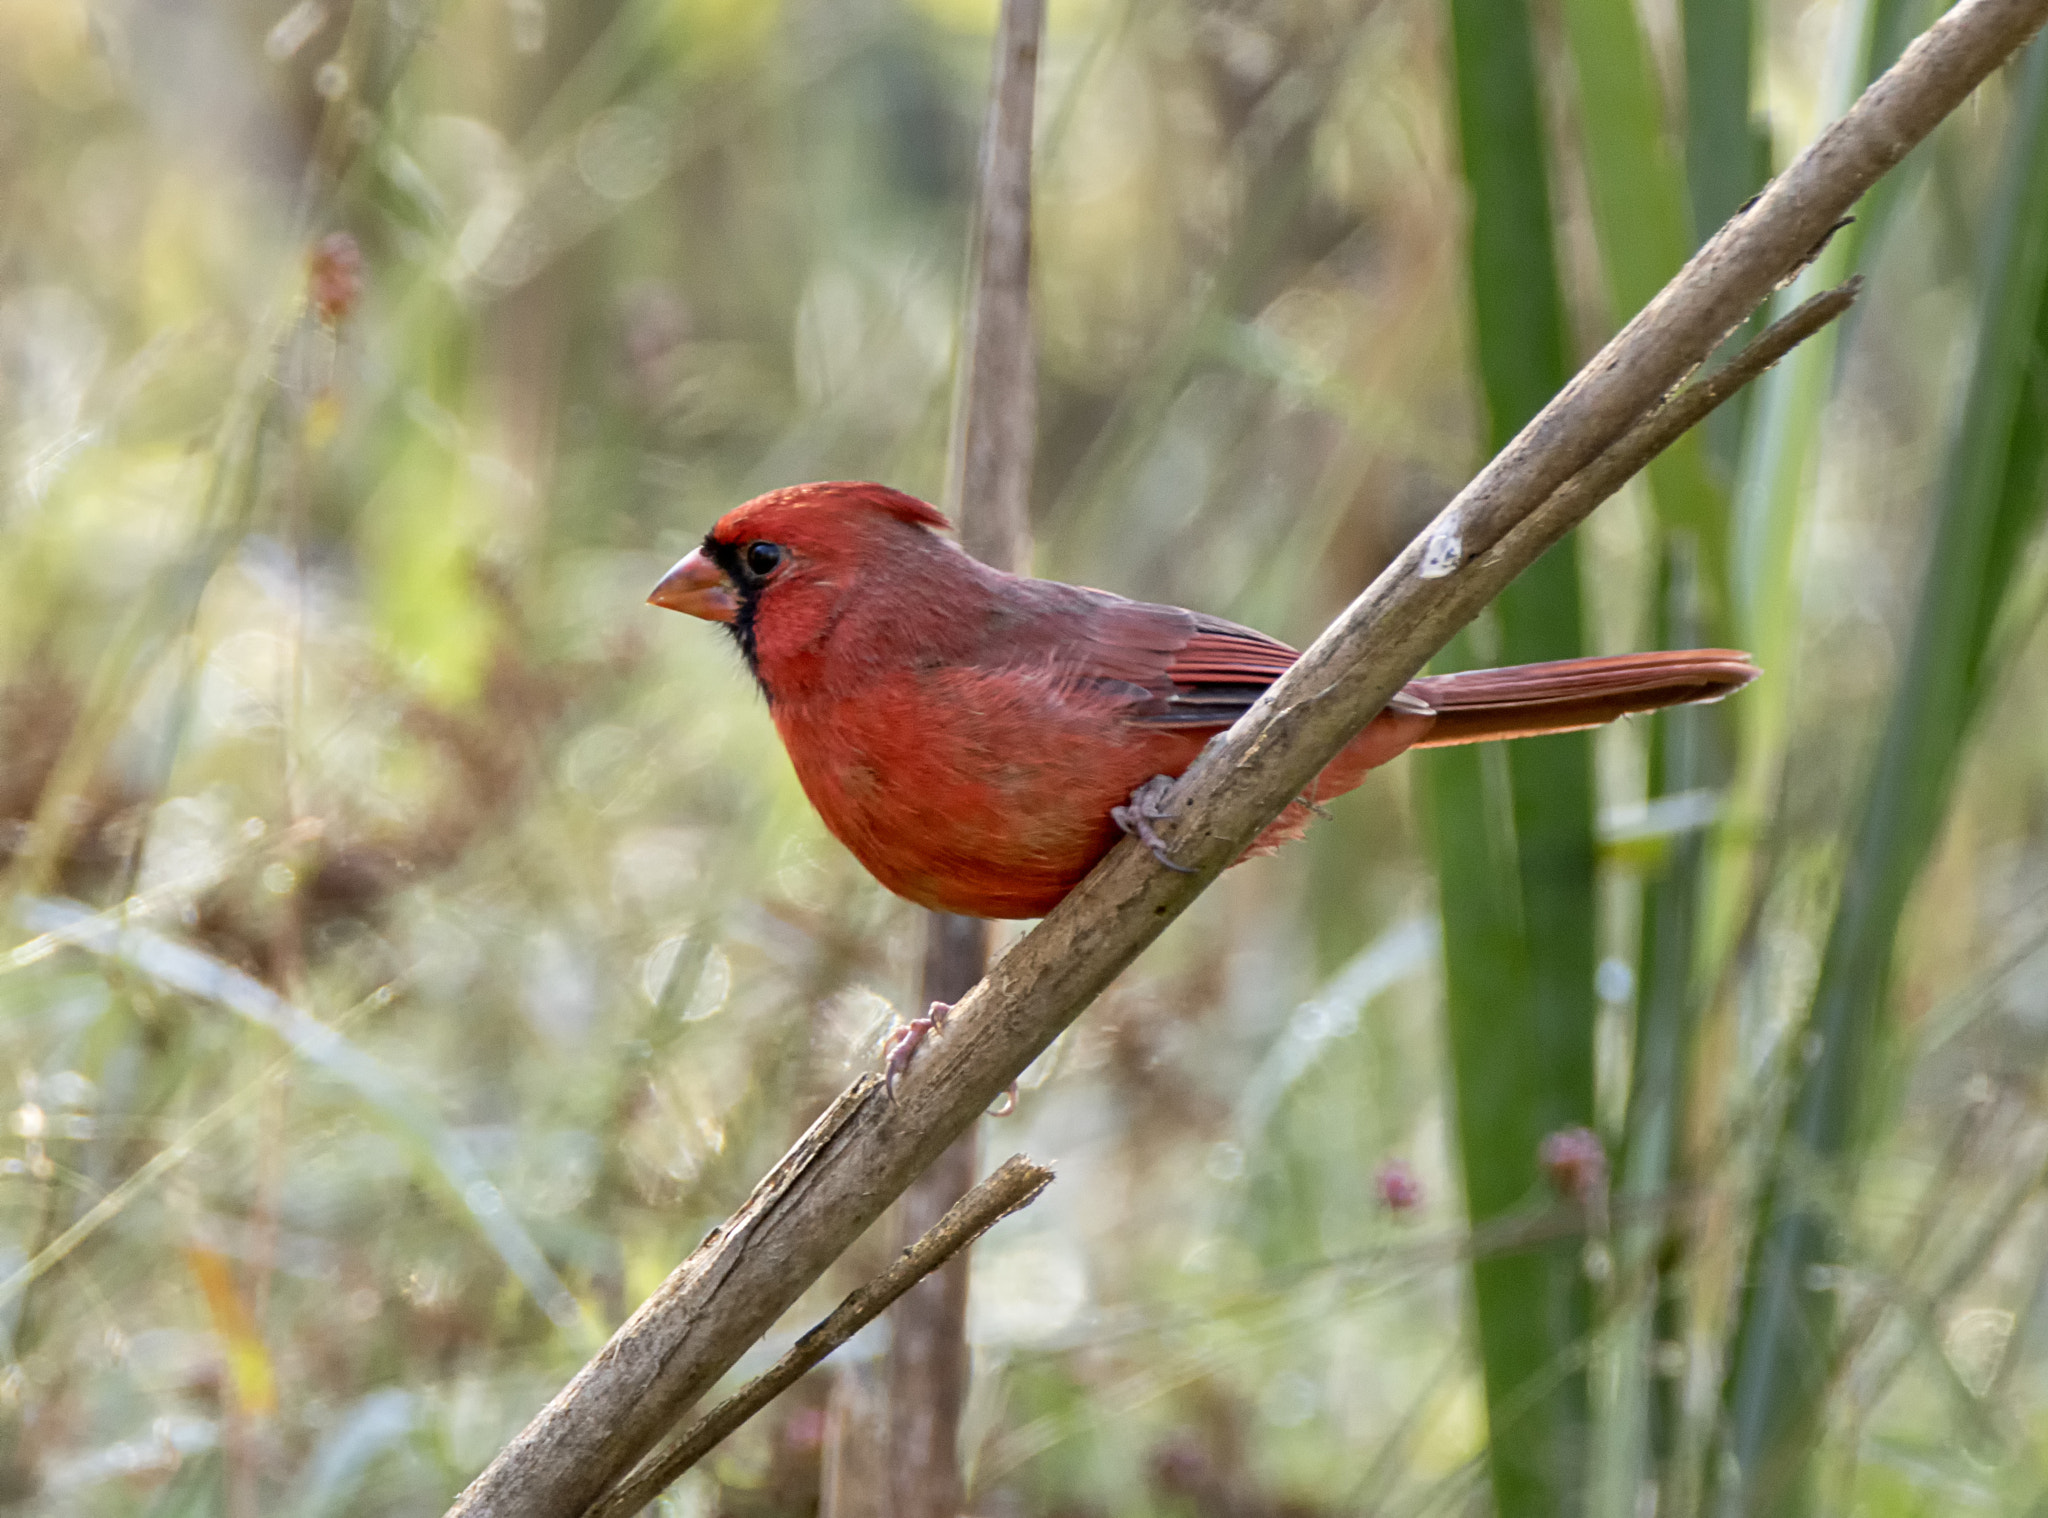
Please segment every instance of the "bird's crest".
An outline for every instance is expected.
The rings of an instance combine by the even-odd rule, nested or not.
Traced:
[[[818,482],[781,488],[752,499],[725,516],[714,530],[715,537],[727,538],[729,528],[748,533],[773,522],[790,523],[811,512],[846,513],[850,511],[868,511],[893,518],[906,524],[950,532],[952,524],[944,514],[920,499],[882,484],[870,482]]]

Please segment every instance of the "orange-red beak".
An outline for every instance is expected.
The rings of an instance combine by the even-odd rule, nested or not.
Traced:
[[[739,606],[738,598],[726,574],[699,549],[691,552],[673,567],[647,598],[650,604],[715,622],[730,623],[737,617]]]

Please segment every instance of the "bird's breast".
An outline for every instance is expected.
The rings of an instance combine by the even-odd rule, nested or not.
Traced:
[[[988,917],[1040,916],[1079,880],[1118,838],[1108,811],[1155,773],[1177,773],[1193,758],[1207,734],[1140,728],[1124,719],[1121,702],[1043,669],[982,669],[956,666],[877,674],[845,693],[778,700],[771,709],[801,783],[828,827],[888,888],[929,907]]]

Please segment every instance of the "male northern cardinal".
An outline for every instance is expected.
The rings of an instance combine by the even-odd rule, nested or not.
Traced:
[[[1171,866],[1150,826],[1165,779],[1177,775],[1296,659],[1297,651],[1256,631],[1200,613],[993,570],[940,534],[948,520],[925,502],[875,483],[794,485],[735,508],[655,588],[650,603],[728,625],[760,687],[805,791],[832,833],[890,890],[928,907],[986,918],[1038,917],[1062,898],[1126,831],[1137,832]],[[1744,653],[1703,649],[1582,659],[1414,679],[1246,851],[1260,854],[1302,834],[1314,805],[1355,787],[1367,771],[1408,749],[1584,729],[1632,712],[1726,696],[1759,673]]]

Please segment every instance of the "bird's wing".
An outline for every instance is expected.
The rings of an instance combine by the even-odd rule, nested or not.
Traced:
[[[1255,630],[1212,617],[1187,613],[1192,624],[1185,641],[1172,653],[1163,672],[1166,687],[1163,696],[1132,715],[1141,725],[1173,727],[1226,727],[1235,722],[1298,657],[1296,650]]]
[[[1034,581],[1031,610],[997,634],[1009,661],[1048,659],[1074,684],[1124,698],[1126,720],[1145,727],[1220,729],[1231,725],[1298,656],[1293,648],[1253,629],[1177,607],[1128,600],[1109,593]]]

